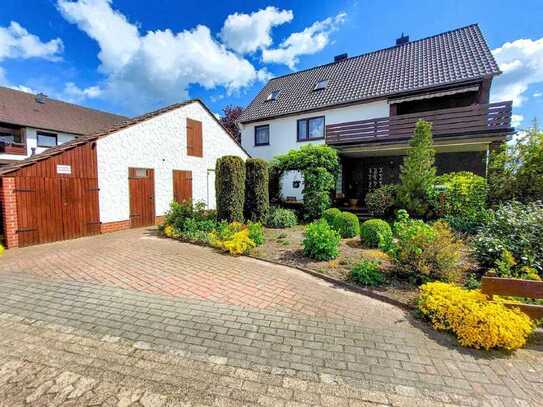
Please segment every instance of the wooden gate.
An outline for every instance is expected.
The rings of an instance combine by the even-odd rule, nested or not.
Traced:
[[[131,228],[155,225],[154,183],[154,170],[142,168],[129,168],[129,184],[130,206],[130,216]]]
[[[182,202],[188,200],[192,200],[192,171],[173,170],[173,195],[174,201],[178,202]]]
[[[15,184],[18,227],[17,232],[20,247],[92,235],[100,233],[97,180],[93,178],[56,178],[34,177],[15,177]]]

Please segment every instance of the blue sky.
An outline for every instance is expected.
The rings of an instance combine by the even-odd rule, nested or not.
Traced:
[[[2,0],[0,11],[0,83],[12,87],[44,92],[51,96],[107,111],[133,115],[190,97],[202,99],[217,113],[227,104],[247,105],[269,77],[329,62],[336,55],[344,52],[355,55],[390,46],[403,31],[415,40],[475,22],[479,24],[504,73],[495,83],[493,97],[497,100],[514,100],[515,119],[520,127],[529,126],[534,116],[543,121],[543,2],[538,0],[510,1],[455,0],[337,1],[208,1],[63,0]]]

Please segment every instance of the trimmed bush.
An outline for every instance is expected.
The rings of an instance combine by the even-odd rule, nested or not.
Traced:
[[[186,201],[181,203],[173,202],[170,205],[170,210],[166,213],[164,226],[161,231],[168,237],[171,237],[186,240],[193,242],[202,242],[207,243],[209,233],[217,227],[216,212],[205,209],[205,203],[201,202],[192,203],[191,201]]]
[[[270,228],[289,228],[297,224],[297,218],[295,213],[291,210],[284,208],[276,207],[272,207],[269,212],[267,217],[266,226]]]
[[[360,227],[360,233],[361,239],[364,244],[369,247],[375,248],[388,241],[392,240],[392,231],[389,224],[385,221],[380,219],[371,219],[362,223]]]
[[[265,160],[254,158],[248,158],[245,163],[246,167],[245,190],[245,218],[250,221],[255,222],[265,222],[269,208],[269,177],[268,166]]]
[[[382,284],[384,280],[384,276],[380,270],[380,263],[377,261],[364,259],[353,267],[351,271],[351,279],[361,284],[368,286],[377,286]]]
[[[357,216],[351,213],[347,212],[343,212],[336,208],[330,208],[323,212],[323,219],[335,230],[340,234],[342,238],[348,238],[356,236],[360,233],[360,228],[359,221]]]
[[[339,254],[339,249],[340,237],[339,233],[330,227],[324,219],[321,219],[306,226],[305,233],[305,239],[303,240],[304,254],[306,256],[316,260],[330,260],[336,258]]]
[[[514,350],[524,346],[528,336],[534,331],[534,326],[529,317],[517,309],[509,309],[499,301],[489,301],[486,296],[476,290],[470,291],[451,284],[436,282],[424,284],[420,289],[420,295],[418,301],[418,310],[429,319],[435,329],[452,332],[458,338],[458,342],[463,346],[486,349],[501,348],[507,350]]]
[[[368,211],[374,216],[391,216],[394,208],[396,200],[397,186],[390,184],[388,185],[384,185],[374,190],[367,193],[365,197],[365,201]]]
[[[360,226],[358,217],[354,214],[349,212],[342,212],[339,216],[336,221],[337,229],[340,234],[342,238],[351,238],[359,235],[360,231]]]
[[[337,208],[329,208],[324,211],[322,216],[332,228],[336,229],[337,220],[341,214],[341,211]]]
[[[236,156],[223,156],[217,160],[216,165],[216,182],[215,180],[217,215],[218,219],[230,222],[243,222],[244,218],[245,182],[245,165],[242,159]]]

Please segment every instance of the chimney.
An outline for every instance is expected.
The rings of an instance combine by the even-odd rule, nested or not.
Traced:
[[[41,92],[37,94],[35,98],[36,102],[41,104],[45,103],[46,98],[47,100],[47,95]]]
[[[396,46],[405,44],[409,42],[409,37],[408,35],[404,35],[403,31],[401,35],[397,40],[396,38]]]
[[[336,55],[334,58],[334,62],[339,62],[347,59],[348,58],[348,54],[346,53],[342,53],[344,54]]]

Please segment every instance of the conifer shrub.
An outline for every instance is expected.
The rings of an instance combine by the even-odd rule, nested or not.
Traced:
[[[223,220],[229,222],[244,222],[245,182],[245,164],[241,158],[236,156],[223,156],[216,161],[216,180],[215,184],[216,192],[216,198],[217,216],[219,220]]]
[[[257,222],[265,222],[269,208],[269,175],[268,166],[265,160],[254,158],[248,158],[245,163],[246,167],[245,190],[245,217],[248,221]]]

